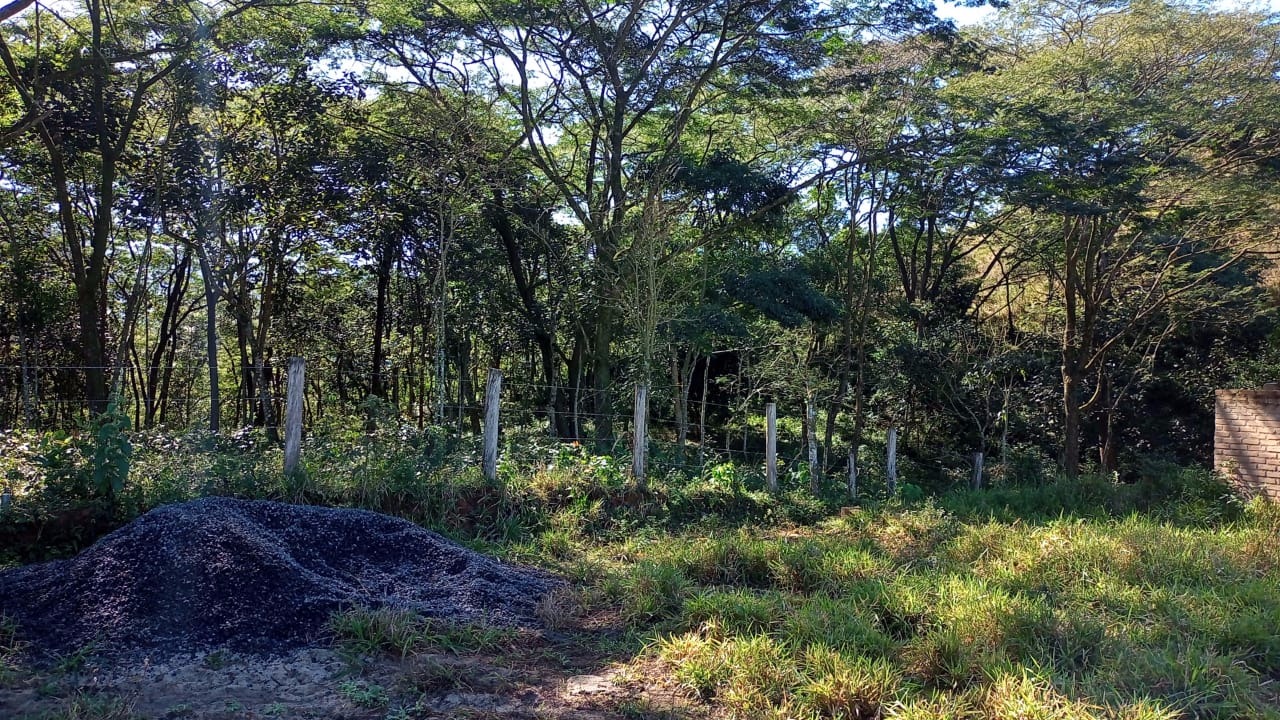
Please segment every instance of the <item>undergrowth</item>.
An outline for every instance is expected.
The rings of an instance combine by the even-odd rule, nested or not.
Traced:
[[[833,480],[828,496],[812,497],[802,473],[785,474],[782,493],[768,494],[760,470],[717,461],[679,467],[679,458],[655,457],[658,472],[643,489],[628,479],[626,458],[598,456],[580,447],[513,432],[495,484],[479,476],[477,448],[434,432],[392,428],[372,434],[312,435],[303,449],[307,473],[287,480],[279,472],[279,451],[251,432],[218,438],[134,436],[129,478],[117,492],[116,523],[156,505],[212,493],[374,509],[405,517],[492,552],[554,570],[573,582],[573,592],[545,600],[539,612],[548,628],[573,626],[584,613],[614,612],[629,637],[644,637],[641,662],[658,664],[690,697],[737,718],[1133,718],[1280,718],[1280,508],[1260,501],[1243,502],[1209,472],[1148,463],[1127,482],[1096,476],[1021,484],[1008,479],[983,491],[958,489],[929,498],[905,476],[895,499],[870,475],[860,502],[852,505]],[[508,632],[473,626],[459,628],[394,609],[354,610],[334,616],[330,626],[340,647],[356,654],[500,651],[518,640]],[[21,479],[1,526],[45,528],[78,497],[58,484],[83,489],[87,454],[62,441],[31,442],[5,456],[7,477]],[[0,623],[0,679],[7,659]]]
[[[513,629],[476,624],[462,625],[432,619],[411,611],[393,608],[353,608],[335,614],[330,618],[329,627],[338,646],[347,652],[358,655],[386,653],[401,657],[429,651],[466,652],[490,651],[509,646],[517,636]]]

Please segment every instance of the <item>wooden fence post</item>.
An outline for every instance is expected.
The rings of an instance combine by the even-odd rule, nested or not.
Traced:
[[[981,488],[983,475],[984,461],[984,454],[981,450],[973,454],[973,466],[972,489],[977,490]]]
[[[500,414],[499,410],[502,379],[502,372],[495,368],[489,370],[487,381],[485,397],[483,439],[484,443],[483,458],[483,473],[486,480],[490,482],[496,482],[497,476],[497,462]]]
[[[806,418],[808,458],[811,493],[816,496],[821,492],[821,469],[819,463],[818,447],[816,436],[816,405],[813,395],[809,394],[806,398]]]
[[[771,402],[766,405],[766,475],[768,490],[772,493],[778,492],[777,460],[776,403]]]
[[[856,501],[857,497],[858,470],[857,463],[857,449],[851,445],[848,451],[848,491],[851,499]]]
[[[299,466],[303,420],[305,364],[304,357],[290,357],[287,374],[286,417],[285,437],[284,472],[287,477],[297,472]]]
[[[897,459],[896,455],[897,447],[897,428],[890,428],[888,432],[887,445],[887,454],[886,475],[887,489],[889,497],[895,496],[897,491]]]
[[[647,383],[638,383],[635,388],[634,410],[633,423],[634,428],[633,437],[633,452],[632,475],[636,482],[643,485],[646,477],[647,431],[647,395],[648,387]]]

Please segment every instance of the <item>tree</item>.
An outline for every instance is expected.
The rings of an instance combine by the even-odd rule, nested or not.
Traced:
[[[1109,420],[1130,384],[1113,376],[1111,360],[1123,355],[1149,362],[1164,335],[1221,300],[1208,291],[1214,278],[1274,239],[1274,205],[1261,196],[1275,191],[1274,165],[1280,146],[1273,106],[1277,99],[1274,29],[1261,17],[1244,13],[1202,13],[1144,1],[1117,13],[1087,2],[1072,6],[1067,17],[1025,4],[1010,27],[1027,28],[1001,38],[1008,51],[997,71],[969,77],[949,88],[950,97],[974,118],[990,118],[987,162],[1006,168],[1003,204],[1019,210],[1017,232],[1044,273],[1044,293],[1056,299],[1060,331],[1063,467],[1070,477],[1079,472],[1083,415],[1100,407]],[[1057,32],[1049,20],[1070,24],[1073,32]],[[1103,466],[1113,467],[1114,452],[1103,449]]]
[[[686,150],[684,134],[694,114],[715,97],[733,91],[787,81],[805,73],[820,57],[819,42],[836,17],[802,2],[761,3],[748,0],[694,0],[671,3],[635,2],[619,6],[582,0],[538,6],[496,0],[467,5],[438,2],[430,6],[432,13],[457,23],[474,42],[475,56],[486,63],[494,94],[507,102],[521,124],[523,144],[532,162],[548,180],[586,235],[595,291],[589,334],[600,440],[613,435],[610,421],[614,342],[621,300],[613,291],[618,279],[618,262],[634,239],[625,233],[632,215],[643,213],[645,199],[666,183]],[[650,168],[645,174],[635,172],[641,159]]]

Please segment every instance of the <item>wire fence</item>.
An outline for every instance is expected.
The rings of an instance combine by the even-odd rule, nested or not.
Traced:
[[[82,396],[86,371],[97,368],[133,381],[116,382],[115,408],[129,418],[133,428],[181,431],[209,426],[215,401],[208,390],[206,365],[165,364],[152,366],[0,365],[0,431],[81,429],[97,407]],[[726,392],[721,386],[695,380],[688,385],[648,382],[643,463],[664,470],[726,460],[765,467],[769,460],[764,397],[753,387],[730,387],[739,397],[715,397],[708,391]],[[393,387],[387,397],[372,398],[357,387],[339,388],[331,376],[301,388],[303,432],[385,423],[434,428],[457,437],[480,436],[485,415],[484,384],[475,378],[454,378],[443,388],[432,375],[419,372],[406,387]],[[619,378],[605,387],[565,384],[556,385],[503,378],[499,402],[502,431],[537,428],[558,442],[592,447],[596,452],[627,458],[636,456],[635,411],[628,412],[637,383]],[[252,427],[281,437],[289,431],[284,421],[288,404],[284,367],[237,373],[244,381],[223,389],[217,401],[219,429]],[[809,437],[804,399],[791,399],[790,414],[781,416],[775,439],[777,469],[784,473],[808,467]],[[822,472],[844,472],[849,451],[839,436],[826,443],[826,407],[814,413],[816,450]],[[151,372],[170,377],[168,386],[141,386],[136,380]],[[859,462],[885,467],[889,458],[864,458],[860,451]],[[953,473],[964,469],[938,462],[932,471]],[[266,376],[267,386],[246,388],[245,383]],[[405,380],[406,374],[398,370],[380,374]],[[321,361],[321,372],[342,364]]]
[[[208,416],[214,401],[208,389],[205,365],[105,366],[65,365],[0,365],[0,429],[70,429],[97,405],[85,397],[86,374],[90,369],[129,375],[118,383],[115,404],[140,426],[147,424],[195,424]],[[547,398],[556,396],[555,414],[590,423],[604,419],[624,423],[632,416],[620,411],[599,412],[600,407],[630,399],[635,383],[617,380],[606,387],[559,385],[504,380],[503,410],[531,417],[547,415]],[[484,411],[480,400],[457,400],[459,394],[474,394],[483,383],[470,379],[449,378],[449,387],[442,392],[430,374],[425,375],[428,382],[394,389],[396,397],[379,400],[391,404],[404,416],[439,424]],[[267,389],[244,389],[239,382],[219,393],[219,415],[234,422],[262,425],[263,404],[278,416],[286,399],[282,368],[274,367],[266,370]],[[331,379],[319,388],[308,388],[305,398],[309,418],[330,411],[349,414],[360,412],[368,397],[366,386],[350,386],[345,390]],[[694,396],[687,401],[691,424],[702,411],[742,415],[750,410],[747,402],[723,402]],[[671,402],[682,393],[700,392],[700,388],[648,383],[655,405]],[[167,384],[141,388],[134,380],[153,371],[172,374]],[[360,373],[363,380],[405,378],[402,373]],[[258,417],[251,421],[242,416],[252,413]],[[257,371],[251,367],[243,377]]]

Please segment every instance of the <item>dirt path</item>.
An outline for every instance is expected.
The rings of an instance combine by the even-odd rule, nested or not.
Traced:
[[[76,667],[14,679],[0,686],[0,717],[26,719],[46,718],[244,720],[291,718],[318,720],[353,720],[439,718],[581,718],[587,720],[701,717],[697,709],[638,665],[598,654],[573,643],[539,641],[519,643],[501,652],[480,654],[424,653],[405,658],[347,656],[330,649],[302,649],[277,659],[238,655],[223,651],[174,657],[158,662],[143,658],[125,663],[89,659]]]

